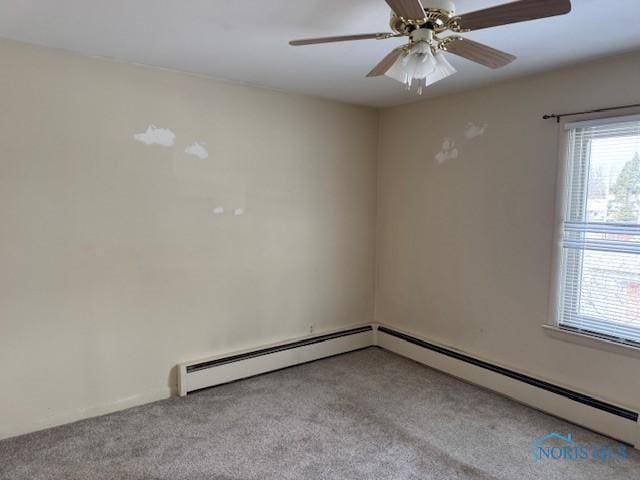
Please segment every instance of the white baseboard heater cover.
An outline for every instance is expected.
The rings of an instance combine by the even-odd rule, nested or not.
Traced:
[[[226,383],[307,362],[364,348],[371,347],[374,343],[374,333],[372,325],[366,325],[343,330],[333,331],[325,334],[310,336],[264,347],[257,349],[231,353],[178,365],[179,395],[184,396],[193,391]]]
[[[605,402],[576,391],[522,374],[413,335],[384,325],[364,325],[261,347],[257,349],[235,352],[179,365],[179,394],[184,396],[191,392],[323,358],[373,346],[377,346],[462,379],[505,395],[517,401],[635,446],[640,447],[640,424],[638,420],[638,412]]]
[[[484,387],[504,395],[522,403],[598,432],[639,448],[640,444],[640,434],[639,413],[623,407],[599,400],[591,396],[517,372],[507,368],[476,358],[464,353],[426,340],[394,328],[381,325],[377,327],[376,338],[378,346],[461,379]]]

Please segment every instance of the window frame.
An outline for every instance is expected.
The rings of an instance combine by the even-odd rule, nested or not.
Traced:
[[[569,126],[575,124],[586,126],[591,122],[598,124],[605,122],[616,123],[616,119],[622,122],[636,119],[640,121],[640,109],[636,109],[625,115],[610,115],[595,114],[579,122],[562,120],[559,125],[560,138],[558,144],[559,159],[557,175],[555,216],[553,244],[552,273],[548,320],[543,326],[544,331],[553,338],[573,343],[640,358],[640,344],[633,341],[627,341],[595,331],[574,328],[560,324],[562,303],[561,298],[564,285],[563,252],[563,245],[566,210],[571,179],[569,172],[573,149]],[[582,171],[580,176],[587,182],[587,176]],[[583,252],[577,249],[579,257]],[[584,169],[578,165],[577,168]]]

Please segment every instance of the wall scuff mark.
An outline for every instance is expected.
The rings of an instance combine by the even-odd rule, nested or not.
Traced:
[[[152,124],[147,129],[144,133],[139,133],[134,135],[134,139],[147,145],[159,145],[167,147],[172,147],[175,143],[176,136],[174,132],[169,129],[163,128],[159,128]]]
[[[206,147],[206,143],[195,142],[189,146],[185,149],[185,153],[199,158],[204,160],[209,157],[209,153]]]
[[[439,165],[443,164],[446,160],[457,159],[460,155],[460,151],[455,142],[452,138],[447,137],[443,139],[441,149],[434,157],[436,161]],[[464,136],[467,141],[470,141],[485,134],[489,124],[478,125],[472,122],[468,122],[464,130]]]
[[[239,208],[234,210],[234,214],[235,216],[239,216],[244,215],[245,211],[243,208]]]
[[[450,159],[456,159],[459,155],[459,151],[456,147],[455,141],[449,138],[444,138],[441,149],[435,156],[435,159],[439,165]]]
[[[214,208],[213,213],[216,215],[221,215],[225,213],[225,211],[224,207],[219,206]]]
[[[465,131],[465,139],[470,140],[483,135],[485,132],[488,126],[486,123],[481,126],[479,126],[471,122],[466,125]]]

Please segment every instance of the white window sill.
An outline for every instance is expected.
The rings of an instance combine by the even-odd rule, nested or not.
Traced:
[[[640,358],[640,348],[616,342],[582,333],[570,331],[549,325],[542,325],[546,334],[553,338],[567,342],[614,353],[633,357]]]

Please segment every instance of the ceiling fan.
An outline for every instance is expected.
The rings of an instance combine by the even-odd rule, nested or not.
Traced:
[[[409,37],[408,43],[393,50],[368,73],[368,78],[386,75],[410,86],[417,83],[420,94],[423,88],[456,72],[446,59],[442,52],[454,54],[493,69],[504,67],[514,61],[517,57],[455,34],[440,39],[439,35],[446,31],[465,32],[520,22],[566,14],[571,11],[571,0],[520,0],[456,16],[454,4],[448,0],[385,0],[392,10],[390,24],[391,32],[339,36],[293,40],[289,45],[296,46],[357,40],[375,39],[380,40],[399,37]]]

